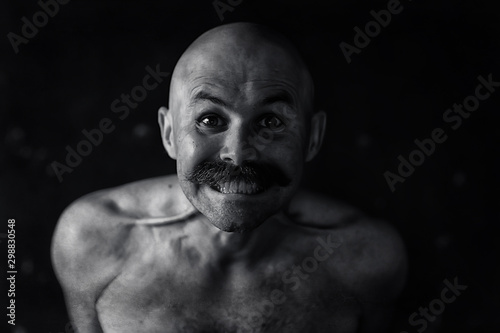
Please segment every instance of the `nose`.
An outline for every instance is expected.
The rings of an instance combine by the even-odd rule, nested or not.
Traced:
[[[250,143],[250,139],[251,131],[247,130],[244,126],[240,125],[232,125],[232,127],[226,131],[226,135],[223,146],[220,152],[220,156],[221,160],[231,163],[235,165],[240,166],[244,165],[245,163],[256,159],[257,153],[254,147]]]

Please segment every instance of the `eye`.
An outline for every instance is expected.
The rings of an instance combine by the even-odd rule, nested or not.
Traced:
[[[285,125],[284,124],[277,116],[273,115],[269,115],[264,117],[258,122],[260,126],[268,128],[274,131],[279,131],[283,129]]]
[[[201,125],[206,127],[213,128],[224,126],[226,125],[226,122],[219,116],[214,114],[210,114],[210,115],[203,116],[196,122]]]

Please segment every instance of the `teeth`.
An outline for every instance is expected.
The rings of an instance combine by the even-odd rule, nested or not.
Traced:
[[[262,189],[256,186],[258,185],[254,184],[250,184],[243,181],[231,181],[233,182],[228,182],[220,183],[215,187],[218,191],[224,194],[254,194],[261,191]]]
[[[249,193],[248,188],[249,190],[249,186],[247,186],[245,182],[239,181],[241,182],[238,182],[237,186],[238,192],[246,194]]]

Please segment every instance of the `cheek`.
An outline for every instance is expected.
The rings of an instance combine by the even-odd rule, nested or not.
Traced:
[[[290,140],[283,145],[282,149],[283,153],[281,159],[286,165],[287,169],[293,172],[293,173],[297,173],[301,169],[304,162],[304,157],[302,143],[300,140]]]
[[[185,173],[190,171],[201,162],[210,158],[217,150],[217,144],[212,140],[208,140],[197,133],[195,129],[188,131],[184,131],[179,137],[177,144],[178,149],[177,152],[177,164],[178,172]]]
[[[300,135],[288,135],[281,137],[277,137],[265,144],[260,152],[262,159],[270,160],[280,167],[290,175],[293,175],[300,171],[304,160],[304,146]]]

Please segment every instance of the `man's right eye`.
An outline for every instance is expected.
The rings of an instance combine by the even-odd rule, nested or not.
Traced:
[[[214,128],[221,127],[226,125],[226,122],[220,116],[214,114],[203,116],[197,120],[198,124],[205,127]]]

